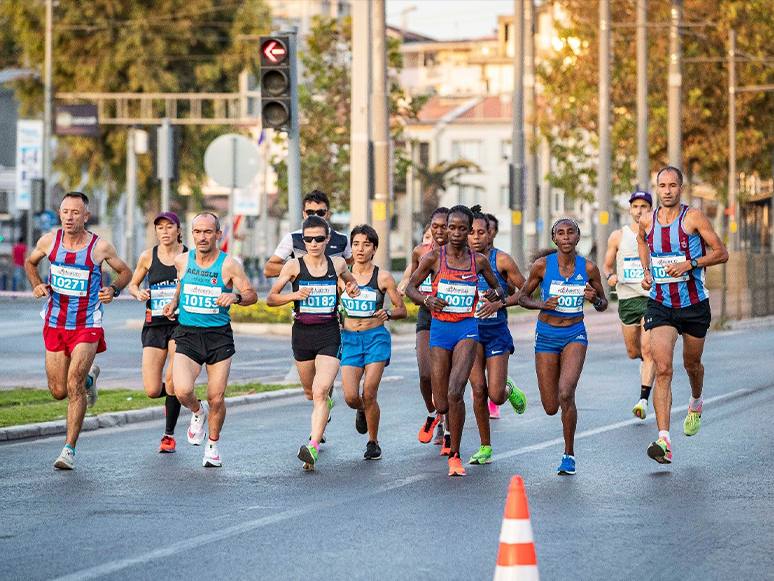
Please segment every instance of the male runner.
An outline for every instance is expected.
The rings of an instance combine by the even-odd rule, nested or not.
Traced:
[[[50,392],[57,401],[68,397],[66,445],[53,465],[59,470],[71,470],[74,466],[75,448],[87,407],[93,407],[97,398],[96,380],[101,370],[93,363],[96,353],[107,350],[102,325],[103,305],[111,302],[130,281],[132,271],[118,256],[113,245],[84,228],[89,218],[88,197],[79,192],[69,192],[64,196],[59,211],[62,228],[43,236],[25,263],[26,274],[36,298],[49,297],[42,314],[45,322],[43,332],[46,351],[46,370]],[[114,284],[102,288],[102,262],[106,262],[119,274]],[[42,282],[37,266],[45,256],[50,262],[50,284]]]
[[[644,274],[640,260],[637,239],[639,219],[642,215],[651,211],[652,198],[649,192],[635,191],[630,198],[629,213],[633,220],[631,224],[613,232],[609,237],[603,272],[610,287],[616,287],[618,298],[618,312],[622,325],[624,339],[629,359],[641,359],[640,372],[641,378],[640,399],[631,411],[642,420],[646,417],[648,401],[655,375],[655,367],[652,359],[650,345],[650,332],[642,329],[649,293],[641,285]]]
[[[286,234],[280,242],[264,268],[264,274],[267,278],[279,276],[283,265],[289,258],[297,258],[307,253],[306,246],[303,240],[303,233],[301,229]],[[314,190],[303,197],[303,219],[313,216],[319,216],[330,223],[330,203],[327,194],[319,190]],[[343,257],[348,265],[352,265],[354,261],[351,250],[349,239],[346,235],[335,230],[331,229],[330,234],[330,240],[326,247],[326,256],[335,257]]]
[[[188,442],[193,445],[201,445],[206,435],[205,421],[209,415],[209,435],[203,460],[203,467],[222,467],[217,444],[226,413],[224,397],[232,358],[235,352],[233,337],[230,322],[229,307],[233,304],[251,305],[257,302],[257,294],[246,275],[241,264],[218,249],[217,242],[221,234],[219,220],[215,215],[205,212],[196,216],[193,221],[192,232],[196,249],[178,255],[175,260],[178,276],[177,290],[173,299],[165,305],[162,312],[169,320],[175,320],[175,312],[179,307],[178,326],[173,335],[176,345],[173,370],[173,379],[176,395],[181,404],[192,411],[192,415],[188,432]],[[208,378],[206,402],[199,402],[194,391],[194,383],[205,363]]]
[[[659,171],[657,177],[657,189],[662,205],[653,212],[640,217],[638,239],[639,253],[644,269],[643,288],[650,290],[650,298],[645,316],[644,330],[651,330],[651,349],[656,368],[656,377],[653,402],[659,431],[659,438],[648,447],[648,455],[659,463],[671,463],[670,415],[672,402],[671,382],[673,374],[674,347],[679,334],[683,335],[683,359],[691,387],[688,412],[683,428],[685,435],[692,436],[698,432],[701,422],[704,369],[701,360],[706,335],[711,322],[711,316],[708,292],[705,285],[705,268],[728,261],[728,252],[704,213],[681,203],[683,188],[683,176],[679,169],[668,165]]]

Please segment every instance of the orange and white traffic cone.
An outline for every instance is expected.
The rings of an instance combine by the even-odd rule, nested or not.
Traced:
[[[533,536],[526,494],[522,477],[515,474],[511,480],[508,493],[500,537],[497,565],[494,576],[494,581],[538,581],[539,577]]]

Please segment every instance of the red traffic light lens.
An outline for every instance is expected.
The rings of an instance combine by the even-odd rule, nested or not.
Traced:
[[[287,48],[283,42],[277,39],[267,39],[261,46],[261,56],[268,62],[274,64],[279,64],[283,62],[287,59]]]

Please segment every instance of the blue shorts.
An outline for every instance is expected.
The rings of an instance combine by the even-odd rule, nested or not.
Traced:
[[[361,332],[342,330],[342,354],[341,365],[362,368],[371,363],[386,361],[386,365],[389,365],[391,353],[391,335],[385,327],[383,325]]]
[[[577,342],[588,345],[588,341],[585,326],[583,320],[568,327],[557,327],[538,320],[536,328],[534,347],[535,347],[535,353],[552,353],[561,354],[564,349],[568,344]]]
[[[434,319],[430,331],[429,348],[440,347],[449,351],[453,351],[458,342],[465,339],[472,339],[479,340],[478,324],[476,318],[470,317],[457,322],[447,322]]]
[[[504,323],[495,325],[479,325],[479,341],[484,348],[485,358],[493,357],[503,355],[507,353],[514,354],[514,345],[511,333],[508,328],[507,322]]]

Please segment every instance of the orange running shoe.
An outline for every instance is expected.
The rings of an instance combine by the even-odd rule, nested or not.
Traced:
[[[442,449],[440,455],[445,456],[449,456],[451,452],[450,451],[450,435],[448,434],[444,434],[443,441]]]
[[[429,443],[432,438],[434,429],[440,420],[440,417],[437,413],[435,416],[428,416],[424,424],[420,430],[418,434],[419,442],[424,443]]]
[[[449,476],[465,476],[466,472],[462,465],[459,453],[456,453],[450,457],[448,461],[449,467]]]
[[[159,453],[174,453],[176,450],[176,443],[175,439],[171,436],[165,434],[163,437],[159,446]]]

